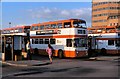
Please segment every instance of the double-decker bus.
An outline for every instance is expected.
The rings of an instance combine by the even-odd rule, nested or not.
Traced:
[[[45,22],[36,24],[32,24],[31,28],[30,29],[30,38],[31,46],[35,51],[33,52],[41,55],[47,55],[46,51],[45,51],[49,43],[53,47],[54,51],[53,57],[54,56],[56,56],[60,58],[67,57],[73,58],[76,57],[83,57],[88,55],[87,52],[88,48],[87,47],[87,33],[86,22],[85,20],[77,19],[66,19],[68,20],[63,20],[53,21]]]
[[[11,39],[12,36],[16,35],[17,36],[17,35],[20,35],[21,37],[20,39],[22,38],[22,41],[21,41],[22,44],[21,46],[22,47],[22,51],[25,51],[26,49],[25,45],[26,45],[28,39],[29,40],[30,38],[29,38],[30,36],[29,36],[30,26],[16,26],[16,27],[5,28],[5,29],[2,29],[2,33],[1,36],[2,36],[2,52],[4,52],[4,48],[3,48],[4,47],[4,44],[6,44],[6,46],[9,46],[7,44],[12,44],[12,40]],[[4,38],[4,36],[9,36],[7,38]],[[6,40],[4,41],[4,40]],[[16,41],[14,40],[14,41]],[[19,39],[18,39],[19,40]],[[4,43],[5,42],[5,43]]]
[[[120,55],[120,26],[106,26],[102,27],[98,27],[94,28],[95,27],[89,28],[88,29],[89,43],[88,44],[89,48],[94,50],[94,49],[98,51],[99,52],[101,53],[99,54],[107,55],[105,54],[112,55],[116,55],[116,54]]]

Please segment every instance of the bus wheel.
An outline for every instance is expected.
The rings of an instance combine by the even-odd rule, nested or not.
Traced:
[[[58,56],[59,58],[63,58],[64,57],[63,52],[62,50],[58,50]]]
[[[104,55],[108,54],[107,53],[106,49],[104,48],[101,49],[101,54]]]

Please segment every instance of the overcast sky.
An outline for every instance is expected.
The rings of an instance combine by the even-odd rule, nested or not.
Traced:
[[[91,26],[91,9],[92,3],[90,2],[2,2],[2,28],[5,28],[9,27],[9,22],[11,22],[11,26],[10,27],[16,26],[19,25],[31,25],[31,24],[43,22],[50,21],[65,19],[75,18],[80,19],[86,20],[87,22],[87,26]]]

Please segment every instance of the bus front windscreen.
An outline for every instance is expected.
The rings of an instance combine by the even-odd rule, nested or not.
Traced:
[[[75,27],[86,27],[86,23],[85,22],[75,21],[73,23],[74,28]]]

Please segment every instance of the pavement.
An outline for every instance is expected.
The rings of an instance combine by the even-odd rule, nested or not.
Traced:
[[[22,60],[20,61],[4,61],[1,63],[6,64],[12,66],[21,66],[25,67],[30,66],[37,66],[51,64],[48,62],[44,62],[37,60]]]
[[[32,58],[32,60],[22,59],[24,60],[14,61],[1,61],[2,64],[6,64],[12,66],[21,66],[25,67],[30,66],[37,66],[46,65],[50,64],[48,57],[44,57],[33,55]]]
[[[25,67],[30,66],[39,66],[46,65],[50,64],[49,61],[48,57],[44,59],[40,59],[43,57],[37,56],[33,56],[33,59],[31,60],[27,60],[13,61],[2,61],[2,64],[6,64],[12,66],[21,66]],[[120,59],[120,57],[116,56],[100,56],[96,57],[91,57],[86,59],[85,57],[85,60],[89,60],[92,61],[90,60],[95,61],[114,61],[112,60],[119,61]],[[84,61],[83,58],[82,60]],[[81,59],[80,58],[80,60],[81,60]]]

